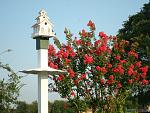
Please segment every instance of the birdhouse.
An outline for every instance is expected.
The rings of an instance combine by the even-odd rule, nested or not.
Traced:
[[[35,19],[37,20],[36,24],[33,25],[32,28],[33,26],[33,30],[32,37],[34,38],[41,37],[45,38],[43,37],[48,38],[55,36],[55,34],[53,30],[53,25],[49,19],[49,17],[48,17],[46,12],[43,10],[42,9],[39,13],[39,16]]]

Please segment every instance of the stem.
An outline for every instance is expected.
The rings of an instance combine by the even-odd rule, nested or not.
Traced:
[[[92,113],[95,113],[96,111],[96,106],[94,104],[92,107]]]

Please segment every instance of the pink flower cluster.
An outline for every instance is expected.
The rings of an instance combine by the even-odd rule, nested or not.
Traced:
[[[51,45],[49,45],[48,56],[49,54],[49,60],[48,65],[52,68],[59,69],[63,69],[67,70],[68,74],[66,75],[52,76],[55,78],[56,84],[61,92],[66,92],[68,86],[69,93],[66,93],[66,98],[71,96],[75,97],[78,93],[83,97],[87,95],[91,95],[95,96],[96,95],[100,97],[100,90],[107,88],[110,92],[120,92],[124,90],[129,90],[135,85],[143,86],[149,84],[149,80],[146,79],[147,77],[148,66],[142,66],[142,62],[138,60],[138,55],[135,50],[127,51],[123,49],[128,46],[129,42],[124,40],[118,40],[116,36],[108,36],[103,32],[99,32],[98,39],[95,36],[95,24],[90,20],[88,24],[86,25],[90,27],[90,32],[87,32],[83,29],[79,34],[79,38],[75,37],[76,38],[69,37],[69,41],[65,44],[61,44],[57,52],[55,48]],[[71,36],[68,31],[65,37]],[[102,91],[106,93],[108,92]],[[65,87],[62,86],[65,85]]]

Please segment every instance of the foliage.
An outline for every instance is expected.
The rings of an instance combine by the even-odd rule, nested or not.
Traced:
[[[73,106],[66,101],[59,100],[55,100],[52,104],[52,102],[48,102],[48,113],[56,113],[57,110],[57,113],[76,113],[73,108]],[[27,103],[23,101],[18,101],[17,104],[17,106],[13,113],[38,113],[38,105],[37,101],[34,101],[30,104]],[[134,108],[137,106],[133,104],[136,104],[131,102],[134,102],[132,101],[130,102],[128,102],[127,105],[128,105],[127,108],[129,109]],[[128,100],[130,100],[129,98]],[[100,113],[99,111],[98,113]]]
[[[122,37],[124,39],[129,41],[131,46],[129,47],[136,49],[140,56],[139,58],[146,64],[150,66],[150,28],[149,30],[150,26],[150,1],[146,4],[144,4],[143,9],[142,7],[141,11],[134,15],[130,16],[128,20],[124,22],[123,27],[123,28],[119,30],[119,32],[118,36]]]
[[[140,93],[138,96],[140,101],[139,102],[140,105],[146,105],[150,104],[150,99],[149,101],[150,97],[150,90],[148,91],[146,92],[148,93]]]
[[[16,74],[8,64],[2,64],[0,61],[0,67],[2,70],[6,70],[8,73],[8,80],[3,79],[1,80],[0,81],[0,112],[3,113],[8,113],[12,112],[13,107],[15,107],[17,100],[17,99],[19,95],[19,91],[22,86],[20,83],[20,79],[21,77]]]
[[[139,54],[139,58],[144,64],[149,66],[150,67],[150,0],[148,3],[144,4],[143,9],[142,7],[141,11],[134,15],[130,16],[128,20],[124,22],[123,26],[124,27],[120,29],[119,32],[118,36],[124,39],[129,41],[130,45],[126,50],[130,50],[130,48],[132,48],[136,50]],[[140,89],[145,91],[144,92],[139,94],[138,99],[140,106],[141,104],[146,105],[150,104],[150,102],[148,98],[150,96],[149,91],[149,87],[144,88]],[[147,78],[150,78],[150,69],[149,69],[148,73]]]
[[[137,103],[138,98],[137,97],[129,96],[127,99],[125,105],[127,110],[128,109],[136,109],[137,111],[138,107],[138,101]]]
[[[53,103],[49,102],[48,103],[48,113],[75,113],[71,107],[70,108],[70,104],[67,103],[69,102],[58,100],[54,101]],[[17,106],[14,113],[38,113],[38,105],[37,101],[35,101],[30,104],[27,103],[23,101],[18,101],[17,104]]]
[[[29,113],[28,110],[28,106],[26,102],[20,101],[16,103],[18,104],[17,105],[16,110],[17,108],[16,113]],[[31,113],[33,113],[32,111]]]
[[[38,105],[37,101],[36,101],[32,102],[32,103],[28,105],[28,113],[38,113]]]
[[[18,101],[17,104],[17,106],[15,110],[15,113],[38,113],[38,105],[37,101],[32,102],[31,104],[27,104],[26,102],[22,101]]]
[[[61,101],[57,100],[53,102],[55,103],[52,104],[52,108],[50,113],[76,113],[72,110],[74,109],[71,109],[70,105],[65,101]]]
[[[99,32],[98,39],[95,33],[95,25],[91,20],[87,25],[90,29],[89,33],[83,29],[79,34],[79,38],[75,37],[73,40],[73,36],[69,30],[65,29],[64,33],[66,34],[66,40],[67,40],[66,44],[61,44],[55,36],[54,41],[55,45],[59,48],[57,52],[53,45],[49,45],[49,52],[48,50],[49,60],[48,65],[53,68],[58,69],[67,70],[69,74],[65,75],[53,75],[49,77],[55,81],[53,90],[59,92],[62,97],[67,98],[70,102],[74,104],[76,109],[78,112],[82,111],[87,107],[91,107],[93,113],[98,109],[101,109],[102,112],[111,112],[120,113],[125,108],[121,107],[124,105],[125,101],[129,94],[138,92],[138,88],[146,85],[149,83],[146,79],[146,74],[148,70],[148,66],[142,66],[141,61],[138,61],[138,54],[132,49],[127,52],[124,48],[128,47],[129,42],[124,40],[119,39],[115,36],[108,36],[103,32]]]

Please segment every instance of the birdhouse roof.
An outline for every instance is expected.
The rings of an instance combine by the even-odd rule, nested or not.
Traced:
[[[42,22],[34,24],[32,27],[38,26],[42,23],[47,22],[47,24],[52,25],[50,26],[54,27],[52,23],[46,19],[45,18]]]
[[[45,10],[42,10],[39,12],[39,16],[36,19],[37,20],[37,23],[32,26],[32,27],[37,26],[43,23],[43,22],[45,22],[53,27],[54,27],[52,23],[47,15],[47,14]],[[40,21],[42,17],[42,21]],[[38,21],[39,20],[39,21]]]

